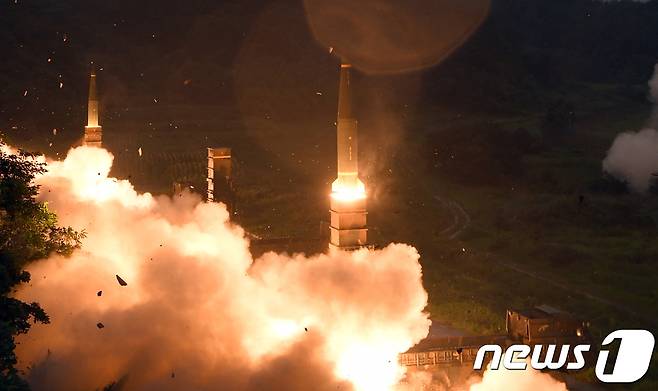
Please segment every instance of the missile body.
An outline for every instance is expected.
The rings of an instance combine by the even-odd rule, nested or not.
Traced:
[[[362,189],[363,185],[358,178],[358,156],[357,121],[353,114],[352,110],[351,93],[350,89],[351,77],[350,73],[351,65],[347,64],[341,64],[339,92],[337,127],[337,179],[333,190],[339,192],[342,190],[354,191],[354,189]]]
[[[83,144],[89,146],[102,147],[102,128],[99,123],[99,103],[97,95],[96,74],[92,69],[90,76],[88,104],[88,123],[85,127],[84,138]]]
[[[366,210],[366,198],[365,187],[358,175],[358,145],[357,122],[352,109],[351,94],[350,64],[342,63],[340,73],[337,130],[337,178],[332,185],[331,203],[330,250],[355,250],[367,245]]]
[[[99,108],[99,104],[97,96],[96,75],[93,70],[90,76],[89,90],[88,103],[88,127],[99,127],[99,114],[98,112]]]

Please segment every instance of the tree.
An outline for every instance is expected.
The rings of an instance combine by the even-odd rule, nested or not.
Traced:
[[[30,274],[23,269],[29,262],[46,257],[52,254],[70,255],[75,249],[80,247],[84,232],[79,233],[70,228],[65,228],[57,226],[57,216],[48,210],[47,205],[36,200],[39,187],[32,182],[36,176],[46,171],[45,164],[36,162],[30,153],[6,154],[0,150],[0,390],[26,390],[30,388],[20,376],[15,366],[17,362],[14,350],[16,335],[27,333],[33,323],[49,323],[49,319],[45,311],[36,303],[25,303],[10,296],[17,286],[30,281]]]

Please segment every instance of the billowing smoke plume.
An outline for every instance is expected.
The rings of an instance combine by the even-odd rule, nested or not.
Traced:
[[[658,173],[658,134],[656,130],[658,126],[658,64],[657,64],[652,78],[649,82],[650,100],[656,104],[647,128],[636,132],[625,132],[617,135],[603,163],[603,170],[620,180],[626,181],[632,191],[639,193],[645,193],[649,190],[654,174]]]
[[[297,390],[381,390],[390,389],[405,374],[396,357],[427,334],[429,321],[423,310],[427,303],[416,249],[395,243],[383,249],[309,257],[268,254],[253,261],[242,229],[230,223],[224,205],[203,203],[190,193],[173,199],[136,193],[129,182],[108,178],[113,156],[103,149],[82,147],[71,150],[64,162],[49,162],[48,173],[38,179],[41,196],[60,217],[60,223],[86,232],[83,248],[68,259],[53,257],[31,265],[32,282],[16,294],[20,299],[39,302],[51,317],[51,325],[37,325],[19,342],[18,355],[35,390],[94,390],[112,383],[124,390],[261,390],[266,389]]]
[[[67,259],[56,256],[31,264],[32,282],[17,293],[20,299],[39,302],[51,317],[51,325],[35,325],[29,333],[20,338],[17,350],[21,366],[35,390],[170,390],[416,390],[432,377],[417,371],[399,385],[405,371],[397,362],[397,356],[428,334],[429,322],[425,312],[428,297],[422,286],[418,252],[407,245],[393,244],[379,251],[367,250],[309,257],[267,254],[253,261],[242,229],[228,222],[228,213],[222,204],[202,203],[199,198],[189,193],[173,199],[137,193],[129,182],[108,177],[113,157],[108,151],[96,148],[81,147],[71,150],[64,161],[48,163],[48,172],[36,180],[41,185],[40,196],[58,215],[61,223],[87,232],[82,248]],[[531,389],[563,391],[565,387],[534,371],[509,373],[502,370],[489,373],[470,390]]]
[[[618,179],[626,181],[632,190],[639,193],[644,193],[648,191],[653,174],[658,172],[658,132],[654,129],[645,129],[638,132],[627,132],[619,134],[615,139],[603,164],[603,169]]]

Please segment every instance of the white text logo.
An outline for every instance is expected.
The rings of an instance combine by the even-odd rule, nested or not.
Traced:
[[[602,347],[596,363],[595,372],[599,380],[608,383],[629,383],[637,381],[645,375],[649,367],[655,342],[653,334],[645,330],[617,330],[610,334],[603,340]],[[532,346],[517,344],[507,348],[503,355],[503,349],[498,345],[486,345],[479,348],[473,368],[477,370],[482,370],[487,352],[492,354],[490,369],[495,370],[499,369],[501,362],[507,370],[526,370],[529,361],[531,367],[537,370],[557,370],[565,367],[569,370],[578,370],[584,368],[586,364],[584,353],[589,352],[591,345],[577,345],[572,348],[570,345],[560,345],[558,351],[558,344]],[[610,351],[605,348],[613,344],[616,340],[620,341],[616,357],[610,358]],[[606,371],[606,367],[611,367],[612,371]]]

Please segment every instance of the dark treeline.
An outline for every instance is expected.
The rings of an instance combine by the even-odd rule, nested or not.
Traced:
[[[262,58],[269,58],[269,64],[297,64],[294,74],[304,81],[328,73],[332,82],[331,61],[303,61],[307,59],[321,57],[324,49],[314,41],[307,28],[301,0],[278,2],[263,0],[250,2],[197,0],[181,1],[71,1],[41,0],[37,1],[4,1],[0,6],[0,52],[4,55],[0,67],[0,127],[29,126],[26,122],[66,117],[71,126],[82,121],[86,81],[82,76],[92,61],[104,68],[105,98],[108,102],[139,103],[151,101],[154,96],[187,103],[211,102],[229,106],[235,103],[234,88],[236,62],[256,23],[267,9],[279,8],[271,42],[264,42],[258,49]],[[658,55],[658,2],[563,0],[494,0],[490,16],[477,34],[444,63],[425,72],[422,83],[428,103],[467,103],[526,101],[526,95],[580,81],[631,84],[643,83],[648,79]],[[286,85],[287,91],[277,94],[294,94],[298,92]],[[259,78],[252,78],[253,86],[258,89]]]
[[[449,100],[505,104],[524,102],[530,97],[535,98],[543,92],[567,87],[575,82],[634,84],[644,84],[650,77],[658,57],[658,0],[645,3],[629,1],[554,0],[550,1],[506,0],[494,0],[490,16],[476,35],[447,61],[429,71],[424,79],[429,96],[441,101]]]
[[[560,76],[598,82],[615,82],[638,83],[645,82],[652,73],[652,66],[658,58],[658,2],[643,3],[630,1],[611,2],[572,0],[535,1],[504,0],[496,2],[494,13],[495,27],[510,47],[519,51],[527,63],[529,72],[541,82],[551,82],[549,75],[552,65]]]

